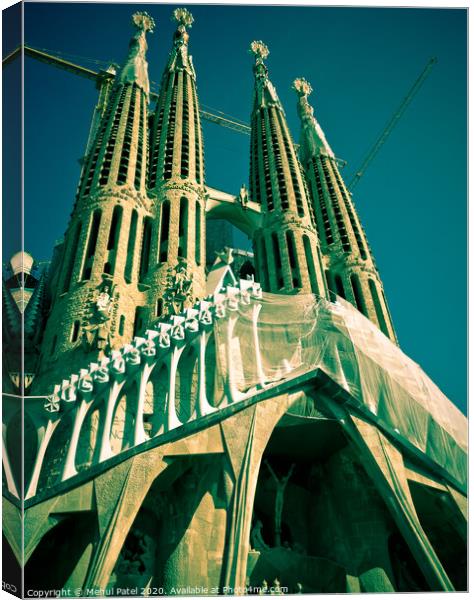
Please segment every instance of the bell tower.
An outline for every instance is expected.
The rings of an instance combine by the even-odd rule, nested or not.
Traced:
[[[151,252],[153,264],[147,281],[150,286],[150,306],[155,306],[155,317],[159,317],[163,312],[169,312],[165,296],[171,274],[189,278],[188,302],[205,294],[205,203],[203,139],[200,118],[194,66],[188,50],[189,36],[187,29],[191,27],[194,20],[190,12],[185,9],[176,9],[173,14],[177,27],[167,65],[162,76],[159,98],[153,118],[150,140],[149,194],[153,197],[156,222],[152,235]]]
[[[254,233],[253,243],[259,280],[264,290],[276,293],[313,293],[323,296],[327,295],[319,243],[305,181],[288,127],[284,111],[274,87],[268,77],[268,70],[264,62],[270,52],[262,41],[253,41],[249,49],[255,58],[254,70],[255,83],[251,123],[250,194],[253,200],[261,204],[263,215],[262,227]]]
[[[108,349],[120,346],[132,337],[137,326],[137,307],[144,305],[146,298],[142,285],[144,269],[148,259],[150,236],[151,204],[146,195],[149,84],[147,70],[146,52],[147,48],[146,34],[153,31],[154,21],[147,13],[137,12],[131,17],[135,32],[130,42],[128,56],[113,85],[106,107],[84,161],[75,204],[65,236],[61,266],[43,341],[41,355],[41,377],[36,382],[57,380],[63,373],[69,373],[95,355],[97,359]]]
[[[326,280],[330,291],[347,300],[382,330],[392,341],[396,342],[396,336],[378,271],[351,196],[339,172],[337,161],[315,116],[313,108],[307,100],[312,91],[311,85],[303,78],[298,78],[292,83],[298,97],[298,111],[302,128],[301,133],[300,156],[308,182],[324,259]]]

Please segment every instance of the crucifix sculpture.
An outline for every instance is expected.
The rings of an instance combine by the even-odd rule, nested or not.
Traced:
[[[279,479],[271,466],[267,460],[265,460],[265,464],[270,472],[276,486],[275,499],[275,547],[281,547],[281,531],[282,515],[285,489],[296,465],[292,464],[287,475]]]

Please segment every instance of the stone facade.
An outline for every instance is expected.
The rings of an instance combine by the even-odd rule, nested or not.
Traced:
[[[252,116],[250,186],[235,197],[205,186],[203,145],[195,72],[187,47],[193,18],[185,8],[174,11],[177,27],[155,110],[149,121],[146,35],[155,25],[147,13],[136,13],[128,59],[99,99],[76,199],[64,242],[57,245],[46,284],[40,281],[26,303],[25,322],[40,352],[32,358],[33,393],[20,404],[21,374],[12,379],[11,361],[4,358],[8,380],[3,411],[5,552],[25,568],[25,588],[73,597],[116,595],[123,596],[257,594],[465,590],[467,520],[464,418],[394,344],[396,340],[378,273],[354,207],[330,149],[308,103],[308,83],[296,81],[303,132],[299,162],[282,107],[264,64],[269,49],[261,42],[253,42],[255,86]],[[206,212],[240,225],[253,241],[255,254],[236,252],[235,266],[242,278],[232,275],[232,252],[227,247],[206,273]],[[6,342],[15,352],[22,321],[8,285],[3,288]],[[377,360],[366,358],[364,343],[377,353]],[[383,366],[383,348],[391,359]],[[367,319],[340,297],[354,304]]]

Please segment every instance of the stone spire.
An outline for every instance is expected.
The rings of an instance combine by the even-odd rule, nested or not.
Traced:
[[[173,41],[173,46],[168,59],[167,67],[168,71],[185,70],[195,79],[196,77],[191,57],[188,52],[189,34],[185,28],[191,28],[194,21],[192,14],[186,8],[177,8],[173,13],[173,18],[178,24],[177,30],[175,31]]]
[[[161,80],[160,95],[155,112],[151,134],[150,163],[150,178],[149,185],[151,189],[161,186],[162,182],[175,178],[193,181],[199,185],[204,185],[204,168],[203,143],[196,85],[196,76],[192,59],[188,51],[189,34],[186,28],[191,28],[194,19],[187,9],[175,9],[173,16],[178,25],[173,37],[173,45]]]
[[[253,241],[258,276],[263,288],[268,291],[291,293],[309,291],[325,297],[326,289],[312,207],[309,201],[305,181],[288,127],[284,111],[275,89],[268,76],[268,70],[264,62],[270,53],[263,41],[253,41],[250,46],[250,51],[256,59],[253,69],[255,80],[251,128],[250,193],[252,199],[261,204],[264,215],[262,227],[255,232]]]
[[[147,129],[148,116],[147,109],[149,92],[148,65],[145,57],[147,48],[146,33],[153,31],[155,24],[153,20],[146,12],[136,12],[131,19],[136,31],[130,42],[128,56],[116,80],[107,102],[107,106],[95,133],[95,138],[86,157],[80,183],[78,189],[78,199],[92,193],[98,188],[116,184],[126,184],[142,193],[146,193]]]
[[[389,338],[396,342],[396,337],[384,293],[382,283],[351,196],[340,174],[335,157],[315,116],[313,107],[308,103],[308,97],[312,91],[310,83],[303,78],[297,78],[292,85],[298,97],[297,109],[301,122],[301,140],[299,153],[306,177],[314,210],[324,263],[327,286],[332,293],[349,301],[361,312],[376,324]]]
[[[299,150],[302,161],[312,156],[317,153],[321,153],[331,157],[336,158],[327,141],[324,133],[320,125],[314,115],[314,110],[308,101],[308,97],[313,91],[309,82],[303,78],[296,78],[292,87],[296,92],[299,98],[297,107],[298,113],[301,120],[302,127],[302,131]]]
[[[126,61],[118,77],[118,82],[122,84],[129,83],[134,83],[145,92],[148,98],[149,92],[148,65],[146,58],[147,45],[146,36],[147,32],[153,33],[155,25],[154,20],[145,12],[137,12],[132,17],[132,21],[136,29],[136,33],[132,38],[129,45],[129,53]]]
[[[153,31],[154,21],[147,13],[137,12],[131,17],[135,32],[130,42],[128,56],[115,80],[84,163],[75,204],[62,248],[61,266],[56,280],[55,293],[42,344],[41,375],[33,384],[37,392],[43,393],[49,382],[82,365],[86,356],[100,359],[106,350],[115,348],[130,340],[136,332],[142,318],[140,312],[146,304],[145,281],[149,269],[152,220],[151,204],[146,188],[148,149],[148,106],[149,86],[145,54],[147,46],[146,34]]]
[[[257,41],[253,41],[250,45],[249,51],[255,58],[253,70],[255,78],[254,97],[254,109],[263,107],[277,105],[280,110],[284,112],[276,91],[268,76],[268,69],[263,61],[269,56],[269,49],[261,40]]]
[[[192,26],[194,20],[188,9],[178,8],[172,13],[177,26],[168,60],[162,76],[160,92],[151,127],[150,144],[149,193],[155,197],[155,227],[152,237],[151,253],[155,261],[154,271],[150,275],[150,305],[156,307],[155,317],[159,317],[168,305],[166,301],[166,292],[170,276],[180,264],[180,272],[186,271],[192,282],[188,299],[190,303],[205,292],[205,203],[203,138],[201,124],[194,66],[189,51],[189,34],[187,30]]]

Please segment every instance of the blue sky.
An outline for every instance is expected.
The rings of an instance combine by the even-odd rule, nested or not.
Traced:
[[[411,356],[464,412],[466,408],[467,189],[466,172],[467,134],[466,10],[456,9],[326,8],[319,7],[221,6],[188,6],[195,18],[190,43],[198,78],[198,90],[201,103],[249,122],[252,97],[252,60],[246,51],[252,39],[263,39],[271,51],[267,63],[295,138],[300,135],[291,83],[296,76],[305,76],[316,90],[311,97],[317,116],[336,155],[349,162],[341,174],[348,180],[430,57],[435,55],[439,62],[355,190],[354,199],[378,265],[402,349]],[[49,259],[55,239],[63,236],[71,211],[92,112],[97,98],[93,83],[28,58],[25,64],[25,174],[26,248],[38,259]],[[155,19],[158,28],[149,38],[149,78],[158,83],[169,51],[174,26],[170,18],[174,5],[26,3],[25,40],[29,45],[77,56],[77,62],[99,70],[109,61],[120,62],[125,57],[131,32],[130,15],[136,10],[147,10]],[[204,122],[207,184],[234,192],[248,179],[249,137]],[[78,57],[86,57],[105,62],[93,63]],[[250,243],[242,236],[243,247]]]

